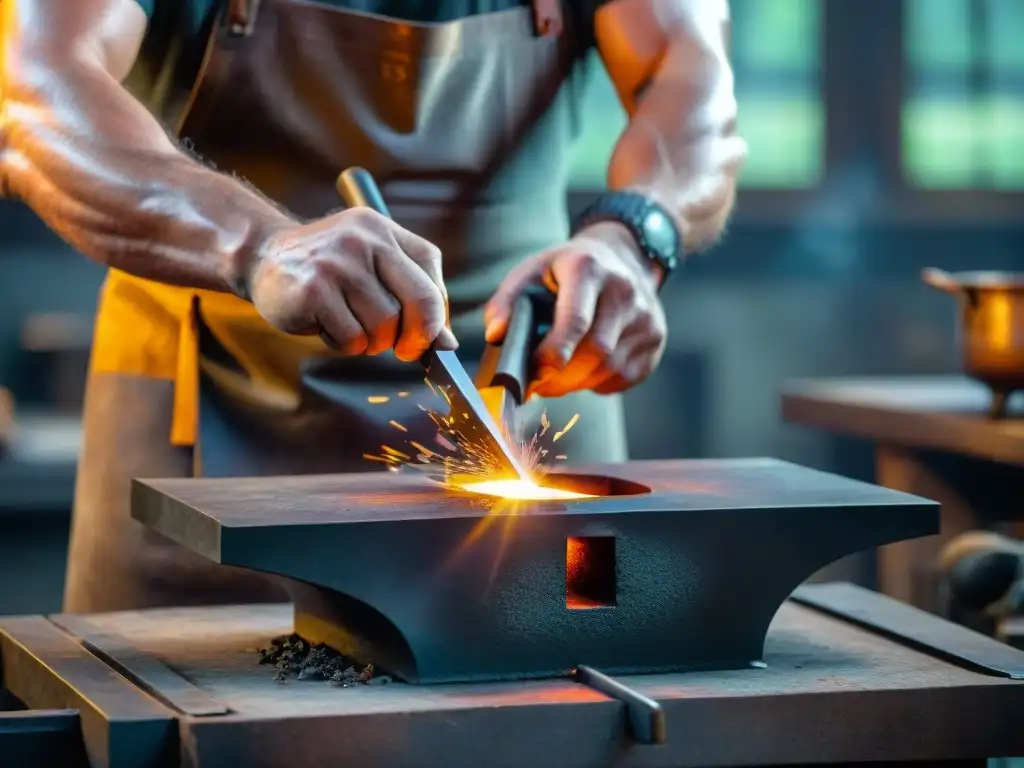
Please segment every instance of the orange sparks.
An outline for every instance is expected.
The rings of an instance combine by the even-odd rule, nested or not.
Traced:
[[[410,441],[410,445],[418,451],[419,453],[428,458],[437,455],[435,453],[419,443],[414,441]]]
[[[452,400],[448,387],[435,385],[426,380],[430,392],[445,399],[450,407],[443,413],[420,403],[415,403],[431,420],[436,428],[429,447],[413,440],[409,428],[392,418],[388,424],[404,434],[402,450],[383,444],[379,455],[364,454],[364,459],[385,465],[386,470],[396,472],[406,467],[430,473],[442,484],[476,493],[514,500],[530,500],[586,498],[587,494],[546,488],[542,479],[547,472],[545,462],[550,460],[548,448],[543,444],[560,439],[577,423],[579,416],[575,414],[562,430],[555,431],[546,412],[542,412],[538,432],[524,442],[509,434],[509,441],[529,475],[510,486],[508,481],[494,480],[503,464],[501,457],[492,454],[488,445],[467,438],[461,431],[461,425],[468,415],[451,409]],[[370,404],[388,403],[394,397],[382,396],[367,397]],[[393,396],[401,398],[411,396],[409,391],[401,391]],[[540,439],[550,431],[555,432],[552,438]],[[554,459],[565,460],[567,456],[559,453]]]
[[[553,441],[557,441],[563,436],[578,422],[579,418],[579,414],[577,412],[570,420],[563,429],[555,433],[553,437]]]

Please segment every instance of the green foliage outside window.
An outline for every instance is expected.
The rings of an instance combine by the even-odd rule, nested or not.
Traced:
[[[755,188],[802,188],[817,185],[823,172],[824,113],[819,81],[820,0],[732,0],[732,56],[735,69],[740,131],[750,146],[750,155],[740,185]],[[594,67],[584,112],[586,123],[573,160],[572,186],[579,189],[603,188],[608,161],[616,140],[626,125],[626,117],[610,82],[602,67]]]
[[[984,0],[982,21],[972,20],[970,0],[906,0],[905,42],[909,76],[902,116],[903,166],[908,181],[918,187],[937,189],[965,188],[1024,189],[1024,3],[1020,0]],[[981,93],[972,85],[972,70],[983,73],[987,88]]]

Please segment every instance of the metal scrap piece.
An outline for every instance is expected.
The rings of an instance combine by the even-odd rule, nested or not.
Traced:
[[[132,645],[128,640],[116,634],[98,629],[83,617],[69,614],[56,614],[48,617],[50,621],[79,638],[84,648],[145,691],[166,705],[184,714],[197,717],[227,714],[231,711],[157,659]]]
[[[902,642],[914,648],[975,671],[1013,679],[1024,679],[1024,652],[979,633],[883,595],[869,592],[849,583],[831,583],[827,584],[801,586],[790,597],[794,601],[856,624]]]

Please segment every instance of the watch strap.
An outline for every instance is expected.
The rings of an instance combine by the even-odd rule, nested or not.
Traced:
[[[683,237],[671,214],[655,200],[643,194],[627,191],[611,191],[598,196],[575,220],[572,231],[574,235],[583,229],[596,223],[611,221],[621,224],[628,229],[645,257],[659,266],[664,273],[665,280],[678,266],[683,256]],[[662,234],[657,243],[650,235],[652,228]]]

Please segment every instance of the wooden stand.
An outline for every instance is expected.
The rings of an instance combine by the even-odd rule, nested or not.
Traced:
[[[788,602],[778,612],[768,637],[764,668],[618,678],[623,684],[658,703],[665,714],[667,739],[658,747],[638,744],[630,738],[624,704],[567,678],[503,683],[333,687],[321,681],[275,682],[273,669],[258,664],[257,649],[292,629],[290,606],[251,606],[153,610],[78,617],[0,619],[0,647],[5,685],[29,706],[78,708],[92,766],[158,766],[280,768],[336,765],[417,768],[540,768],[807,765],[902,763],[925,765],[980,765],[984,757],[1024,754],[1024,731],[1007,719],[1024,707],[1024,682],[967,669],[818,610]],[[971,644],[1023,670],[1024,653],[971,632]],[[854,587],[842,587],[860,616],[871,617],[881,597]],[[969,631],[925,615],[928,636]],[[900,606],[884,600],[889,623]],[[911,619],[899,621],[915,632]]]
[[[876,481],[887,487],[927,498],[941,503],[941,534],[885,546],[879,549],[879,586],[884,593],[942,615],[949,614],[935,571],[937,555],[946,542],[968,530],[995,529],[1013,533],[1023,510],[1019,501],[1024,483],[1024,423],[1014,417],[1013,405],[1006,419],[992,420],[988,415],[992,394],[984,386],[963,377],[926,377],[797,381],[786,386],[782,400],[782,417],[787,421],[873,442],[876,446]]]

